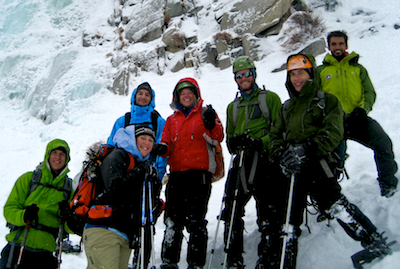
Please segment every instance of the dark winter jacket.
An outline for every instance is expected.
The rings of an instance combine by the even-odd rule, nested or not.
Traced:
[[[40,185],[30,194],[30,186],[33,172],[27,172],[18,178],[8,198],[4,207],[4,215],[7,221],[16,226],[22,227],[26,226],[24,219],[24,215],[27,207],[33,204],[37,205],[39,209],[38,214],[38,221],[40,225],[44,225],[51,228],[58,229],[60,225],[59,207],[58,203],[65,199],[64,192],[56,189],[47,187]],[[46,150],[44,160],[41,167],[42,173],[40,183],[47,184],[63,189],[65,180],[71,180],[65,176],[69,171],[67,164],[58,176],[54,178],[48,161],[50,156],[50,152],[57,148],[62,147],[67,150],[67,158],[66,162],[68,163],[70,159],[69,154],[70,150],[68,145],[64,140],[55,139],[48,144]],[[26,246],[33,249],[44,250],[54,252],[56,249],[55,237],[49,232],[31,227],[27,236]],[[17,229],[6,236],[6,241],[12,242],[17,232]],[[16,243],[21,243],[24,231],[23,230],[21,235]],[[72,191],[71,196],[72,199]]]
[[[269,132],[270,126],[260,110],[258,105],[254,104],[249,105],[246,113],[246,106],[240,106],[238,110],[238,115],[236,127],[234,126],[233,111],[234,101],[227,106],[227,125],[226,132],[228,141],[232,137],[247,133],[254,138],[259,138],[263,141],[264,150],[268,149],[270,141]],[[269,91],[266,95],[267,104],[270,115],[270,122],[272,123],[281,107],[281,101],[278,95],[273,92]],[[240,105],[258,102],[258,96],[261,90],[259,87],[258,89],[254,90],[249,100],[246,100],[242,95],[240,98]]]
[[[207,141],[215,140],[221,142],[224,136],[222,125],[217,115],[215,127],[211,131],[205,128],[203,119],[201,114],[203,101],[201,95],[197,82],[191,78],[185,78],[179,81],[177,85],[183,81],[186,81],[196,86],[198,99],[194,106],[186,117],[180,106],[174,93],[171,107],[175,110],[174,114],[168,117],[166,122],[161,141],[168,144],[168,148],[166,153],[162,157],[169,157],[168,162],[171,172],[179,171],[198,170],[203,170],[212,172],[211,166],[215,168],[215,164],[210,163],[215,161],[214,154],[210,148]]]
[[[325,108],[321,109],[318,105],[319,98],[317,96],[317,92],[320,88],[319,83],[319,74],[317,69],[313,68],[314,79],[308,80],[299,93],[294,88],[290,80],[288,71],[286,86],[290,96],[289,103],[286,114],[286,119],[283,118],[282,110],[280,110],[271,129],[270,138],[271,136],[271,158],[274,159],[278,153],[285,149],[288,144],[302,144],[308,142],[314,143],[314,154],[318,157],[322,157],[333,151],[339,144],[343,137],[343,111],[339,102],[335,96],[328,93],[325,94]],[[313,56],[308,54],[304,54],[311,62],[314,67],[315,67],[315,60]],[[283,137],[286,132],[286,139]]]
[[[376,99],[376,93],[368,75],[367,71],[362,65],[358,64],[359,55],[354,52],[346,56],[339,62],[330,54],[326,55],[322,65],[318,67],[320,73],[322,89],[324,91],[335,95],[340,101],[344,111],[349,114],[357,107],[362,107],[368,114],[371,110]]]

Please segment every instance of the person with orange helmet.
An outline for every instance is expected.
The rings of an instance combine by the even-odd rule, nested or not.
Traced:
[[[276,166],[281,167],[282,177],[275,180],[286,180],[287,184],[285,188],[285,200],[276,202],[289,205],[283,210],[286,221],[284,231],[277,231],[275,238],[275,255],[270,259],[278,265],[284,252],[284,269],[295,268],[298,247],[297,240],[301,233],[300,227],[303,221],[304,210],[307,205],[307,196],[310,196],[320,214],[316,221],[321,222],[328,219],[336,219],[350,237],[360,242],[369,254],[373,253],[378,257],[390,253],[390,249],[382,235],[372,223],[361,211],[356,205],[350,203],[341,192],[341,188],[337,181],[338,173],[333,153],[343,138],[344,129],[343,124],[344,113],[339,101],[333,94],[321,92],[319,82],[319,73],[316,67],[314,57],[308,54],[297,54],[289,56],[287,63],[287,76],[286,87],[289,93],[290,99],[284,103],[283,108],[278,114],[271,129],[270,137],[271,141],[271,160]],[[286,252],[280,249],[282,234],[285,235]]]

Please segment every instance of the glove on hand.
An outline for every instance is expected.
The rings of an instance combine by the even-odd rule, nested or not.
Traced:
[[[61,217],[66,221],[68,226],[74,233],[79,235],[82,236],[82,232],[84,228],[85,222],[85,218],[74,213],[65,199],[58,204]]]
[[[38,224],[38,213],[39,209],[36,204],[33,204],[27,207],[23,217],[24,221],[24,222],[28,223],[29,222],[36,222],[34,223]]]
[[[281,166],[284,174],[288,175],[291,174],[297,174],[301,172],[305,164],[308,160],[306,153],[307,153],[305,147],[301,144],[297,145],[293,145],[295,146],[290,145],[288,149],[283,153],[281,161]]]
[[[73,216],[73,213],[67,201],[65,200],[62,201],[58,203],[59,207],[60,214],[63,219],[67,220]]]
[[[150,154],[153,156],[162,155],[166,153],[168,148],[168,144],[164,143],[158,143],[154,145],[152,150]]]
[[[243,146],[249,149],[257,150],[262,151],[263,147],[262,140],[259,138],[252,138],[251,136],[247,135],[245,135],[242,140]]]
[[[151,165],[149,165],[143,162],[144,163],[140,163],[134,168],[129,172],[128,177],[130,177],[134,179],[135,180],[148,180],[157,179],[158,181],[158,172],[156,168],[155,168]]]
[[[358,126],[363,125],[364,125],[365,121],[366,121],[367,115],[366,111],[362,108],[360,107],[356,107],[350,115],[349,118],[348,116],[345,123],[348,127],[353,128],[358,128]]]
[[[217,115],[215,111],[212,107],[211,105],[208,105],[206,110],[203,113],[203,117],[205,128],[211,130],[214,128],[215,124],[216,117]]]

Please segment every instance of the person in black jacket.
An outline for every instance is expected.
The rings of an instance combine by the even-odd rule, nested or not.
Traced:
[[[104,160],[100,168],[102,184],[98,184],[96,191],[97,196],[95,206],[98,205],[99,212],[105,208],[112,208],[112,212],[100,218],[91,217],[90,212],[83,234],[83,241],[88,262],[88,269],[96,268],[118,269],[127,269],[132,247],[137,249],[140,236],[141,224],[142,194],[143,188],[148,186],[147,181],[153,184],[154,201],[159,197],[160,187],[157,171],[150,163],[149,155],[154,145],[155,135],[153,130],[149,127],[132,125],[125,128],[120,128],[116,133],[113,141],[117,149],[113,150]],[[150,251],[146,249],[145,259],[147,267]],[[136,141],[132,144],[132,136],[136,136]]]

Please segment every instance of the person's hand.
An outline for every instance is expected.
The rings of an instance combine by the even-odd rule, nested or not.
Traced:
[[[168,144],[164,143],[158,143],[154,145],[152,150],[150,154],[153,156],[162,155],[166,153],[168,148]]]
[[[252,138],[251,136],[247,135],[245,135],[242,139],[242,144],[245,148],[262,151],[263,147],[262,140],[259,138]]]
[[[205,109],[203,113],[203,117],[205,128],[211,130],[214,128],[215,124],[216,117],[217,115],[215,111],[210,104],[209,106],[208,104],[207,109]]]
[[[38,224],[38,215],[39,207],[35,204],[31,204],[33,205],[28,206],[25,211],[23,218],[25,223],[31,222],[29,223],[36,222],[34,223]]]
[[[291,145],[282,155],[280,164],[282,168],[284,174],[288,175],[292,174],[296,174],[300,173],[303,169],[305,164],[308,160],[306,148],[303,144],[299,144],[297,145]]]
[[[69,205],[67,201],[65,200],[62,201],[58,203],[59,207],[59,209],[61,217],[65,219],[66,220],[72,216],[73,214],[72,210]]]
[[[353,128],[358,128],[358,126],[361,126],[365,124],[367,118],[367,114],[365,110],[364,109],[360,107],[356,107],[350,114],[347,118],[345,123],[348,127]]]
[[[128,178],[132,178],[134,180],[148,180],[157,179],[158,181],[158,172],[156,168],[151,165],[148,164],[143,162],[144,163],[139,163],[136,167],[131,170],[128,175]]]

